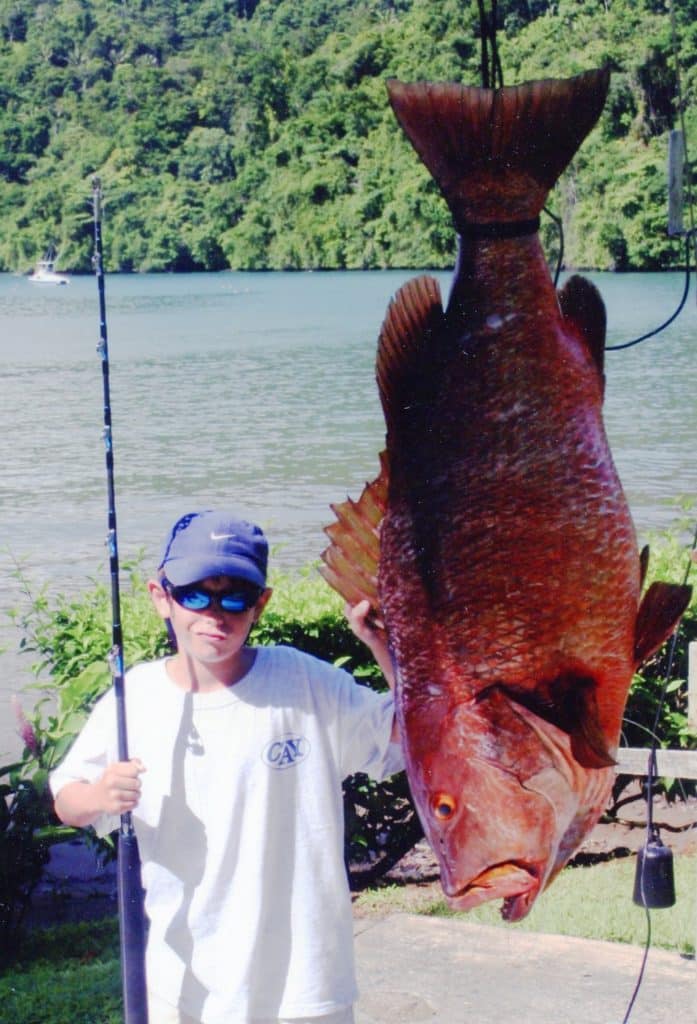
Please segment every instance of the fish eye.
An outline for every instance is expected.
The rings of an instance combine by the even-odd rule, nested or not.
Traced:
[[[431,805],[434,816],[440,821],[444,822],[449,820],[454,816],[456,808],[456,802],[454,797],[446,793],[439,793],[432,798]]]

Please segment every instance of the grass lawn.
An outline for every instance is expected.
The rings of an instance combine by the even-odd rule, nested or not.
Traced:
[[[500,916],[500,902],[486,904],[466,914],[467,920],[516,929],[644,945],[647,929],[646,911],[632,903],[636,858],[628,857],[586,867],[566,868],[536,903],[527,918],[513,925],[503,922]],[[652,945],[665,949],[694,954],[697,931],[697,856],[674,856],[676,903],[672,908],[651,911]],[[386,913],[402,911],[439,915],[454,914],[447,907],[437,882],[427,885],[392,886],[370,890],[359,895],[354,904],[357,913]]]
[[[118,922],[114,919],[66,925],[30,933],[23,944],[19,961],[0,972],[0,1021],[16,1024],[123,1024],[119,954]]]

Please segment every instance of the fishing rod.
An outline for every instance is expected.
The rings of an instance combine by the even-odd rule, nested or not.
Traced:
[[[100,179],[95,176],[93,183],[94,252],[93,263],[98,285],[100,324],[100,340],[96,349],[102,360],[105,453],[108,500],[108,529],[107,542],[110,566],[112,621],[112,646],[109,657],[116,703],[118,755],[120,761],[129,761],[126,721],[123,642],[120,615],[119,571],[114,479],[114,470],[105,292],[102,251],[101,212],[102,196]],[[130,812],[121,814],[117,848],[117,882],[122,984],[125,1024],[148,1024],[145,974],[145,921],[139,850]]]

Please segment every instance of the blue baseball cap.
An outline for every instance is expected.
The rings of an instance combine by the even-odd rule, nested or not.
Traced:
[[[182,586],[213,576],[225,575],[248,581],[260,587],[265,587],[268,558],[268,544],[262,529],[225,511],[206,510],[185,515],[174,524],[166,540],[158,568],[173,585]]]

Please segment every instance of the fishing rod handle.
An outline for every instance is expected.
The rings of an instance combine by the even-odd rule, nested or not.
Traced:
[[[128,833],[120,832],[118,838],[117,878],[119,923],[120,933],[122,986],[124,1003],[124,1024],[148,1024],[147,995],[145,968],[146,925],[144,913],[140,857],[135,834],[132,830]]]

